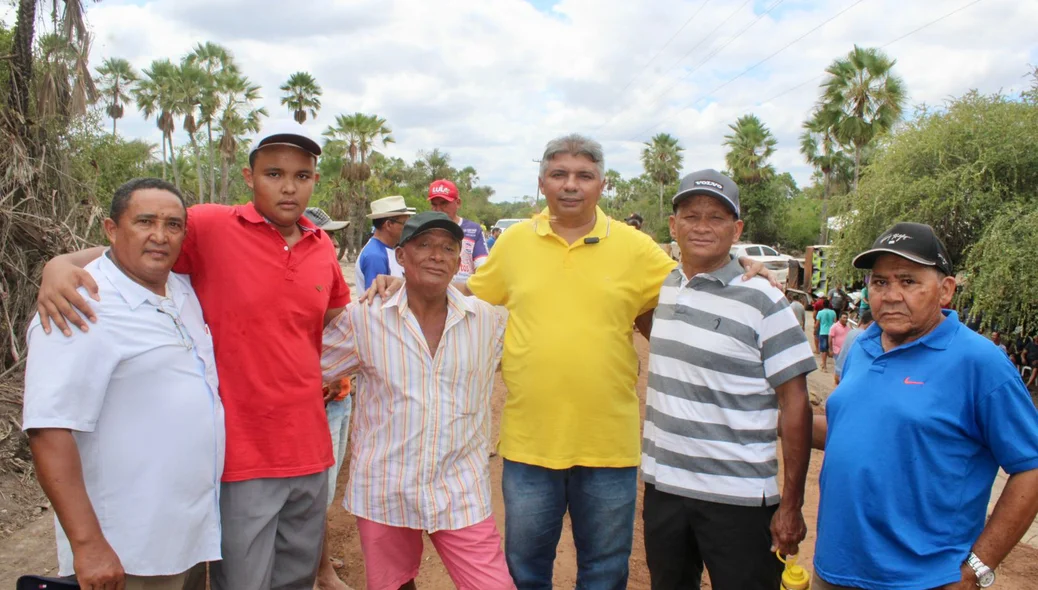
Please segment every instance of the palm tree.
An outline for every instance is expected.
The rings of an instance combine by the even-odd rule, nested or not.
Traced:
[[[663,197],[665,187],[678,179],[683,159],[682,153],[683,149],[676,138],[666,133],[659,133],[646,143],[641,158],[644,169],[649,178],[659,186],[659,204],[660,214],[664,212]]]
[[[83,0],[65,0],[60,23],[58,17],[58,0],[52,0],[52,20],[55,31],[53,35],[62,39],[67,50],[76,55],[69,69],[74,77],[70,77],[71,87],[68,108],[74,113],[85,112],[87,103],[95,101],[93,79],[89,71],[88,62],[90,38],[83,16]],[[33,41],[35,36],[37,0],[17,0],[17,13],[12,41],[8,99],[10,107],[25,121],[29,117],[30,91],[34,75]],[[65,105],[51,104],[42,106],[43,110],[50,109],[54,112],[65,111]],[[43,83],[53,87],[56,77]],[[50,44],[52,53],[56,44],[52,40]],[[58,93],[51,98],[60,98]]]
[[[178,67],[167,59],[153,61],[150,67],[143,71],[145,78],[140,80],[133,92],[134,98],[145,119],[155,116],[156,125],[162,134],[163,170],[163,179],[166,179],[167,144],[168,144],[175,182],[178,188],[180,183],[178,170],[175,157],[172,136],[175,129],[175,116],[177,112],[177,104],[175,90],[175,83]]]
[[[854,189],[856,191],[860,174],[862,150],[878,136],[890,130],[901,118],[906,98],[906,90],[903,80],[892,71],[896,62],[877,48],[863,48],[856,46],[845,58],[835,60],[826,70],[828,77],[822,84],[823,92],[821,110],[832,123],[835,135],[841,143],[854,148]]]
[[[199,123],[205,125],[208,139],[207,147],[209,178],[209,199],[211,203],[216,197],[216,183],[215,150],[213,131],[213,125],[217,114],[221,109],[226,82],[238,73],[238,68],[228,50],[221,45],[211,42],[197,44],[193,50],[185,58],[187,63],[202,68],[208,76],[213,90],[204,97],[199,110]]]
[[[202,68],[186,61],[177,69],[174,81],[175,112],[183,117],[183,129],[188,135],[195,161],[197,188],[197,202],[205,202],[205,183],[202,171],[202,159],[196,135],[200,128],[199,118],[206,115],[203,111],[206,107],[206,97],[214,95],[213,79]]]
[[[737,184],[755,184],[771,179],[775,174],[774,168],[767,161],[774,154],[777,142],[770,130],[754,115],[750,114],[739,118],[734,124],[728,126],[733,132],[725,137],[724,145],[730,148],[725,157],[727,166]]]
[[[363,212],[367,206],[366,183],[371,176],[371,170],[366,161],[373,149],[379,145],[384,146],[395,142],[385,119],[375,115],[368,115],[358,112],[351,115],[337,115],[334,124],[323,133],[330,142],[338,142],[346,161],[343,166],[341,175],[347,182],[350,192],[349,203],[343,203],[340,192],[333,205],[333,215],[347,215],[352,221],[349,231],[353,237],[352,242],[359,248],[360,229],[363,224]]]
[[[840,147],[827,113],[821,109],[817,109],[803,125],[804,130],[800,137],[800,151],[810,165],[822,176],[823,184],[822,222],[819,243],[826,244],[828,240],[828,201],[833,192],[835,183],[852,164],[850,159]]]
[[[288,107],[289,111],[293,113],[295,121],[303,125],[307,119],[307,113],[312,118],[316,118],[321,105],[320,97],[322,93],[321,87],[310,73],[301,71],[292,74],[286,82],[280,86],[280,90],[285,93],[281,99],[281,104]]]
[[[105,98],[108,105],[106,109],[107,114],[113,121],[113,135],[117,135],[117,120],[124,116],[124,103],[130,102],[132,99],[129,93],[133,85],[139,78],[138,74],[127,60],[122,58],[107,58],[97,70],[100,94]]]
[[[219,123],[221,133],[219,148],[222,158],[221,175],[220,202],[228,203],[229,177],[229,167],[236,161],[238,147],[245,135],[259,133],[261,119],[267,116],[266,108],[255,106],[261,99],[259,86],[252,83],[243,74],[228,75],[224,83],[224,101]]]

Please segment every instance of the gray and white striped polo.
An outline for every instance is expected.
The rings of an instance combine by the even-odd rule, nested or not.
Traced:
[[[743,282],[741,266],[734,260],[713,273],[696,275],[686,282],[680,266],[664,281],[654,319],[651,338],[642,467],[644,481],[664,492],[719,503],[752,506],[779,503],[777,448],[778,399],[774,388],[797,376],[815,370],[816,363],[804,333],[781,292],[759,277]]]

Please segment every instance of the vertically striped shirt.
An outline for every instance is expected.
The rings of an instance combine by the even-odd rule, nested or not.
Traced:
[[[466,298],[454,287],[448,288],[448,314],[436,354],[431,355],[417,318],[407,305],[406,287],[384,302],[350,305],[324,332],[323,372],[326,383],[349,373],[358,373],[349,479],[343,506],[357,516],[383,524],[429,531],[456,530],[482,521],[491,515],[489,456],[490,448],[490,401],[495,370],[502,355],[505,313],[475,298]]]
[[[735,259],[717,271],[686,279],[680,266],[664,282],[654,317],[651,339],[642,467],[644,480],[663,492],[719,503],[753,506],[779,503],[776,456],[778,403],[774,388],[797,376],[815,370],[816,364],[804,333],[781,292],[759,277],[743,282],[741,267]]]

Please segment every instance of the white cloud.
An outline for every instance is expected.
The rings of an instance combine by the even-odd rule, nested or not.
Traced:
[[[833,59],[846,53],[854,45],[885,45],[970,0],[865,0],[721,90],[714,90],[851,4],[856,0],[707,0],[561,0],[547,9],[545,0],[370,0],[319,2],[267,0],[139,0],[135,3],[108,0],[88,7],[88,23],[95,32],[94,64],[109,56],[124,56],[140,69],[160,57],[179,58],[197,42],[214,41],[231,49],[247,75],[263,86],[266,108],[277,119],[290,117],[279,103],[277,86],[295,70],[311,70],[325,89],[324,106],[312,129],[319,134],[338,113],[369,112],[386,117],[397,141],[387,152],[411,160],[419,150],[437,147],[450,151],[457,166],[473,165],[501,198],[515,198],[534,191],[537,158],[549,138],[572,131],[588,132],[605,143],[607,165],[626,175],[638,174],[641,143],[660,130],[677,135],[686,149],[686,170],[723,166],[723,139],[728,124],[749,111],[761,117],[780,141],[774,163],[805,183],[811,174],[796,151],[800,125],[817,98],[818,76]],[[914,103],[936,104],[969,90],[1019,92],[1029,63],[1038,63],[1038,2],[986,0],[888,46]],[[153,124],[130,112],[119,129],[158,141]],[[661,53],[663,46],[697,9],[699,13]]]

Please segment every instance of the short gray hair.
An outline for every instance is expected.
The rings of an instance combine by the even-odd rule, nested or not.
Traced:
[[[604,178],[605,172],[604,156],[602,146],[599,142],[579,134],[574,133],[553,139],[548,142],[540,162],[540,169],[539,176],[543,180],[550,162],[557,156],[561,154],[566,154],[574,156],[583,156],[595,163],[599,173],[599,178]]]

